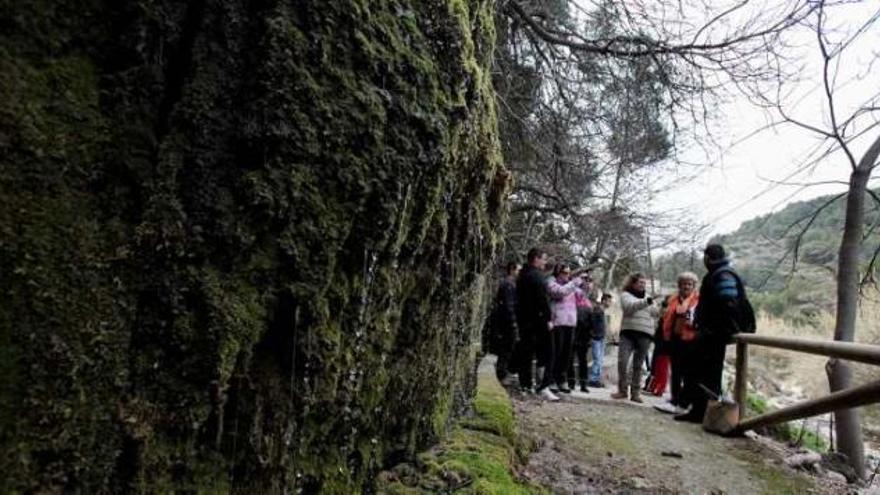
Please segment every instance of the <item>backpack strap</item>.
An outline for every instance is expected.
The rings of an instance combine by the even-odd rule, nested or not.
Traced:
[[[738,300],[746,299],[746,296],[744,284],[740,276],[728,265],[719,268],[714,272],[712,273],[712,277],[713,285],[715,282],[715,278],[719,275],[723,273],[727,273],[733,277],[735,281],[738,294],[737,297]]]
[[[736,310],[738,312],[732,321],[738,332],[754,333],[756,329],[756,324],[754,311],[747,297],[744,284],[740,276],[729,266],[724,266],[715,271],[712,276],[714,284],[714,277],[719,273],[723,272],[732,275],[735,280],[738,293],[736,300],[737,304]]]

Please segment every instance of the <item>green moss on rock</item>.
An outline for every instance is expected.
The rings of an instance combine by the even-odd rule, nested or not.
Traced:
[[[491,367],[480,373],[473,413],[457,422],[448,438],[429,451],[419,455],[414,462],[400,464],[380,474],[377,479],[376,492],[384,494],[417,494],[440,493],[484,494],[533,494],[548,493],[544,488],[517,479],[516,472],[521,462],[520,455],[525,449],[525,442],[518,434],[512,406],[506,392],[497,381]]]
[[[450,417],[464,410],[473,391],[474,347],[483,310],[484,273],[495,247],[508,182],[500,158],[490,77],[494,2],[484,0],[345,2],[118,2],[87,0],[60,2],[0,2],[0,276],[4,281],[0,319],[0,491],[279,492],[304,491],[355,492],[366,486],[389,459],[409,458],[443,434]]]

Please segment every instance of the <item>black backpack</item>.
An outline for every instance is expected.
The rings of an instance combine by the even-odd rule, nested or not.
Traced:
[[[714,277],[723,272],[728,273],[734,277],[736,282],[738,293],[739,294],[736,307],[732,312],[732,321],[734,328],[734,333],[747,333],[751,334],[756,333],[756,319],[754,310],[746,294],[744,285],[740,277],[730,267],[722,267],[713,274]]]

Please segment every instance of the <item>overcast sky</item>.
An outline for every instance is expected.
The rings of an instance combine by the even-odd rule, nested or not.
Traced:
[[[849,165],[842,153],[831,156],[812,169],[788,176],[805,165],[810,151],[820,142],[816,135],[796,126],[782,126],[747,137],[766,125],[771,117],[741,96],[722,106],[723,119],[712,124],[723,151],[709,158],[696,148],[681,150],[690,161],[711,162],[697,178],[690,182],[659,194],[654,201],[655,207],[661,210],[675,206],[687,206],[697,220],[712,224],[711,233],[724,233],[736,229],[743,221],[780,208],[790,202],[847,190],[843,183],[804,188],[775,184],[771,181],[812,182],[848,179]],[[871,66],[871,62],[880,56],[880,23],[876,23],[858,42],[847,49],[841,65],[837,85],[844,87],[837,92],[838,115],[847,116],[864,101],[880,91],[880,61]],[[791,96],[789,112],[814,125],[827,128],[827,106],[821,84],[822,61],[814,33],[806,28],[794,35],[792,39],[798,45],[797,56],[804,64],[802,79]],[[875,0],[835,10],[831,13],[830,22],[839,29],[839,36],[856,29],[880,9],[880,2]],[[879,127],[853,146],[857,158],[880,133]]]

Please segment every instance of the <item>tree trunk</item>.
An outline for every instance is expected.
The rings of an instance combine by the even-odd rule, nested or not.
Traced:
[[[648,276],[649,274],[651,293],[652,295],[656,293],[655,282],[655,277],[653,265],[652,253],[652,249],[650,237],[650,233],[646,232],[646,244],[647,254]]]
[[[605,274],[605,279],[603,284],[603,288],[604,292],[609,292],[613,283],[614,273],[617,263],[619,259],[619,254],[615,253],[611,261]]]
[[[880,153],[880,137],[872,145],[850,176],[850,183],[847,201],[844,231],[839,254],[837,301],[837,310],[834,340],[852,342],[854,338],[859,292],[859,253],[862,239],[864,215],[864,200],[868,183],[875,161]],[[864,450],[858,412],[855,408],[835,412],[839,451],[847,456],[852,466],[860,478],[864,478]],[[830,359],[826,367],[829,379],[829,385],[832,392],[848,388],[851,382],[851,370],[845,362],[835,359]]]

